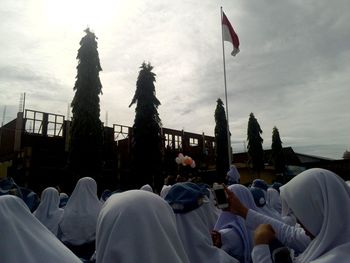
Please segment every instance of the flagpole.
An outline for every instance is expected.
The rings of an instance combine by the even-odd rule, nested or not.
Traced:
[[[224,77],[225,98],[226,110],[227,128],[227,133],[228,151],[228,164],[230,168],[232,160],[231,151],[231,143],[229,127],[228,103],[227,94],[227,87],[226,74],[225,55],[224,42],[223,31],[223,27],[222,23],[223,19],[223,14],[222,7],[220,8],[221,12],[221,19],[222,37],[222,41],[223,59]]]

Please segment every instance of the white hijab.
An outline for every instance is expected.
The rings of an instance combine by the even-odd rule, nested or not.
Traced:
[[[78,258],[67,248],[44,226],[33,216],[24,202],[18,197],[10,195],[3,196],[0,196],[0,261],[6,263],[18,262],[35,263],[45,263],[49,262],[62,263],[81,263],[80,259]]]
[[[271,208],[275,210],[280,214],[282,213],[282,206],[280,196],[277,190],[272,188],[268,188],[267,193],[267,197],[266,201]]]
[[[37,209],[33,213],[36,218],[44,225],[55,235],[57,236],[58,226],[63,216],[64,210],[59,207],[60,198],[57,189],[53,188],[54,187],[49,187],[44,190],[41,195],[41,201]]]
[[[161,188],[160,196],[163,198],[165,198],[169,191],[171,187],[171,185],[163,185],[162,190]]]
[[[251,252],[253,248],[252,235],[252,231],[247,229],[245,224],[245,220],[241,217],[234,214],[230,212],[222,212],[219,218],[216,223],[215,228],[217,230],[228,228],[232,229],[240,236],[242,241],[243,241],[244,251],[241,252],[244,257],[244,262],[251,262]],[[248,208],[256,210],[256,206],[254,202],[253,198],[249,189],[242,185],[238,184],[235,184],[228,187],[229,190],[233,192],[242,203]],[[232,240],[232,245],[235,245],[235,240]]]
[[[98,218],[96,237],[96,248],[97,258],[96,263],[113,263],[117,262],[130,263],[140,262],[145,263],[187,263],[189,261],[177,231],[175,217],[173,211],[166,201],[157,195],[145,191],[135,190],[131,190],[123,193],[112,195],[105,203]]]
[[[283,211],[286,211],[289,207],[304,227],[315,237],[303,253],[297,258],[297,262],[337,263],[349,262],[350,256],[350,189],[344,181],[334,173],[324,169],[314,168],[305,171],[299,174],[284,186],[280,188],[283,202]]]
[[[230,167],[230,169],[227,173],[227,177],[229,181],[230,182],[234,182],[239,183],[240,177],[240,175],[235,165],[232,164]]]
[[[139,189],[141,190],[148,191],[153,193],[153,188],[148,184],[144,185]]]
[[[238,261],[234,258],[229,255],[223,250],[216,247],[212,244],[211,234],[210,234],[213,228],[211,221],[207,216],[211,211],[211,207],[208,201],[204,203],[198,208],[187,213],[179,214],[181,213],[175,214],[178,230],[182,241],[185,247],[188,257],[189,255],[190,262],[211,263],[213,262],[218,263],[230,262],[231,263],[238,263]]]
[[[97,218],[102,206],[102,205],[97,196],[97,185],[94,179],[88,177],[84,177],[79,180],[66,205],[64,211],[64,215],[60,226],[62,233],[61,241],[74,245],[81,245],[95,240],[95,235]]]

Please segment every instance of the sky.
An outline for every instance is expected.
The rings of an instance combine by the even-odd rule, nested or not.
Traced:
[[[69,104],[73,97],[77,62],[76,58],[79,42],[84,35],[84,30],[88,25],[98,38],[98,48],[102,70],[100,76],[103,87],[101,98],[101,120],[109,125],[118,124],[133,126],[136,106],[128,107],[134,95],[139,68],[143,61],[150,62],[156,75],[156,96],[162,102],[158,110],[164,127],[214,136],[215,124],[214,114],[217,98],[224,98],[223,55],[221,38],[220,5],[240,38],[240,53],[235,57],[231,57],[232,44],[224,42],[226,65],[229,121],[233,152],[245,151],[249,114],[253,112],[263,131],[264,149],[270,149],[273,126],[278,127],[284,147],[291,146],[296,152],[336,159],[342,158],[344,151],[350,149],[350,44],[350,2],[346,0],[283,0],[196,0],[175,1],[165,0],[15,0],[2,0],[0,7],[0,116],[3,123],[14,119],[18,110],[21,93],[26,93],[26,109],[55,113],[67,116]],[[4,107],[7,113],[3,119]]]

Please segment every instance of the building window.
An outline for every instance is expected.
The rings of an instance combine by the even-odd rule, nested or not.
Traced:
[[[198,146],[198,139],[196,138],[189,138],[189,145],[192,146]]]

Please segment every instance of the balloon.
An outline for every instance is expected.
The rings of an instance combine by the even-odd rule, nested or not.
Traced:
[[[176,157],[175,160],[177,164],[181,164],[182,161],[181,160],[179,157]]]
[[[185,163],[188,165],[191,165],[193,161],[191,157],[187,156],[186,161],[185,159]]]
[[[180,159],[184,158],[184,155],[181,153],[179,153],[178,156]]]
[[[195,168],[196,166],[196,164],[194,160],[193,160],[192,164],[190,166],[191,168]]]

